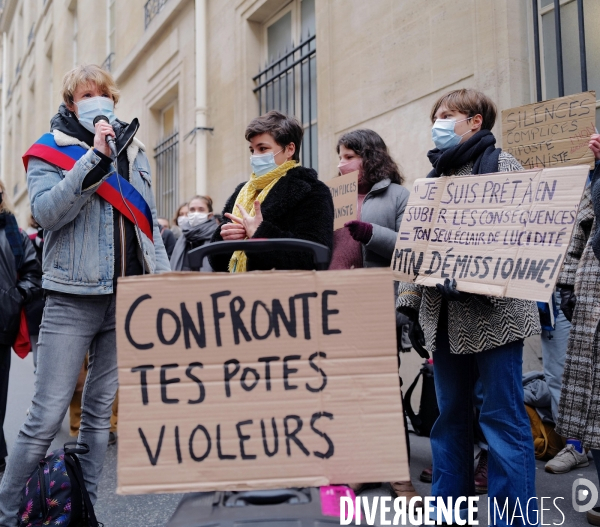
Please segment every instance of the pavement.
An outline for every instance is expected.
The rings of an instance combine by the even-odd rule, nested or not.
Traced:
[[[98,519],[107,527],[160,527],[165,526],[176,507],[182,495],[164,494],[133,496],[120,496],[116,494],[116,480],[117,448],[111,445],[108,449],[102,477],[99,487],[99,498],[95,508]],[[576,512],[573,508],[571,498],[573,482],[578,478],[583,477],[598,485],[597,473],[590,455],[590,466],[562,475],[549,474],[544,471],[544,462],[536,461],[536,480],[538,497],[550,497],[544,504],[551,510],[544,512],[543,523],[547,525],[561,525],[569,527],[588,526],[584,513]],[[20,427],[24,420],[33,392],[34,379],[33,366],[31,355],[22,360],[13,355],[10,379],[8,405],[4,429],[7,437],[9,453]],[[422,496],[430,495],[430,484],[421,483],[418,478],[422,469],[431,464],[431,452],[429,439],[410,434],[411,450],[411,474],[415,488]],[[421,361],[415,353],[403,357],[403,376],[407,382],[413,379]],[[50,448],[60,447],[70,439],[69,432],[68,417],[66,417],[59,434]],[[480,525],[487,525],[487,495],[481,495],[479,503],[479,511]],[[389,488],[382,487],[368,491],[363,495],[372,497],[389,495]],[[539,366],[535,352],[530,352],[524,369],[528,370]],[[562,498],[555,501],[562,514],[551,504],[555,498]],[[377,512],[375,525],[382,525]]]

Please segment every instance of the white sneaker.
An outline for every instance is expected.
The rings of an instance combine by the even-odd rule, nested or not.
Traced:
[[[567,444],[554,458],[546,463],[545,468],[546,472],[557,474],[566,473],[573,469],[585,467],[589,466],[589,461],[585,452],[579,453],[572,444]]]

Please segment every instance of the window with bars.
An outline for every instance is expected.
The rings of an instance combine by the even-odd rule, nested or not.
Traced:
[[[116,49],[116,0],[107,0],[107,55],[110,56],[115,53]]]
[[[179,161],[178,154],[179,140],[177,128],[177,101],[164,108],[161,114],[162,126],[162,138],[154,149],[155,154],[154,157],[156,164],[156,175],[155,179],[156,191],[156,203],[158,216],[168,218],[172,218],[179,204],[179,180],[178,173]]]
[[[257,95],[259,116],[273,109],[295,117],[301,122],[304,129],[304,137],[300,153],[302,165],[317,169],[318,164],[317,133],[316,54],[315,19],[315,0],[295,0],[265,23],[265,66],[253,79],[256,85],[253,91]]]
[[[600,34],[597,30],[597,24],[600,19],[600,0],[532,0],[536,89],[536,96],[539,101],[594,89],[597,99],[597,107],[600,108]],[[600,129],[600,111],[597,111],[596,126]]]

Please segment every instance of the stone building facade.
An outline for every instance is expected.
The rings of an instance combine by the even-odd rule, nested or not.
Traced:
[[[2,127],[0,176],[7,184],[22,224],[29,213],[25,178],[20,158],[27,146],[48,129],[48,121],[60,102],[59,90],[63,74],[78,63],[102,63],[113,72],[123,94],[116,114],[123,119],[140,118],[139,138],[145,143],[152,166],[160,215],[171,216],[176,205],[196,193],[209,193],[219,210],[234,187],[249,176],[248,148],[243,136],[246,124],[258,114],[272,108],[295,114],[305,127],[304,164],[313,166],[324,180],[334,177],[337,163],[336,142],[341,133],[360,127],[373,128],[384,138],[404,172],[408,185],[428,172],[427,150],[431,148],[429,112],[433,101],[444,92],[463,86],[483,90],[503,109],[559,95],[556,44],[556,10],[553,0],[250,0],[3,0],[0,27],[2,34],[2,94],[0,108]],[[595,30],[600,19],[600,3],[596,0],[560,0],[564,92],[582,91],[579,9],[584,13],[588,89],[600,90],[600,38]],[[500,119],[494,130],[500,142]]]

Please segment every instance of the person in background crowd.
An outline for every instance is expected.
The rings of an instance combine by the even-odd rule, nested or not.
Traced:
[[[600,479],[600,384],[600,358],[598,352],[600,341],[600,232],[597,225],[600,220],[600,135],[593,134],[589,144],[596,160],[591,184],[585,189],[564,263],[557,282],[561,300],[560,308],[572,325],[568,340],[556,431],[564,437],[579,438],[583,447],[591,450]],[[587,512],[588,523],[600,526],[600,505]]]
[[[160,231],[168,258],[170,259],[177,240],[174,235],[170,228],[168,220],[165,218],[160,218],[160,216],[157,220],[160,227]]]
[[[271,111],[251,121],[246,130],[245,137],[249,144],[252,173],[248,182],[240,184],[226,203],[223,214],[227,221],[218,227],[211,241],[240,240],[248,238],[264,238],[273,240],[280,238],[299,238],[319,243],[331,248],[333,240],[334,207],[329,188],[319,180],[314,170],[299,166],[299,154],[304,130],[296,119],[275,111]],[[230,254],[209,256],[209,261],[215,271],[243,272],[257,270],[271,270],[314,269],[313,255],[307,252],[274,250],[247,255],[241,250]]]
[[[400,282],[397,307],[413,321],[411,337],[433,354],[436,392],[440,414],[431,432],[433,463],[432,495],[444,498],[474,495],[473,450],[472,422],[473,418],[473,392],[477,366],[483,390],[483,400],[479,421],[488,444],[488,496],[503,504],[508,499],[508,509],[513,510],[518,501],[522,505],[535,496],[535,460],[529,420],[525,410],[522,381],[523,339],[541,331],[536,303],[517,299],[489,297],[458,292],[455,280],[447,280],[433,288]],[[471,89],[460,89],[446,94],[435,103],[431,112],[432,136],[436,148],[427,153],[433,167],[428,176],[432,178],[456,175],[480,174],[521,170],[520,164],[509,154],[495,147],[495,138],[491,131],[496,119],[496,106],[485,94]],[[462,508],[460,514],[465,520],[467,509]]]
[[[161,231],[161,232],[165,229],[169,229],[170,227],[170,225],[168,219],[162,217],[158,217],[157,220],[157,222]]]
[[[177,241],[171,259],[171,269],[174,271],[191,271],[188,259],[188,252],[209,242],[218,226],[213,219],[213,208],[212,199],[207,196],[195,196],[188,201],[188,212],[187,216],[179,218],[179,225],[182,231],[182,235]],[[207,272],[213,271],[205,258],[201,270]]]
[[[334,246],[329,269],[346,269],[366,267],[389,267],[395,246],[398,231],[410,192],[402,186],[403,178],[396,164],[390,156],[386,145],[380,136],[372,130],[362,129],[344,134],[338,141],[337,150],[340,160],[338,167],[339,173],[343,175],[359,170],[358,187],[358,220],[346,223],[345,228],[334,231]]]
[[[69,406],[69,421],[70,427],[69,434],[73,437],[78,437],[81,424],[83,392],[88,373],[89,359],[87,354],[78,376],[75,388]],[[108,441],[109,446],[116,444],[117,440],[118,406],[118,390],[112,408]]]
[[[89,351],[89,366],[82,406],[82,415],[78,441],[89,445],[90,453],[79,456],[86,485],[93,504],[97,497],[97,485],[101,474],[108,441],[111,411],[118,385],[115,328],[115,291],[118,277],[167,272],[170,268],[159,229],[150,178],[150,166],[142,144],[134,138],[140,126],[136,118],[129,124],[115,118],[114,109],[120,95],[111,74],[95,65],[80,65],[66,74],[61,88],[63,101],[51,122],[52,133],[46,134],[32,146],[24,156],[32,213],[45,232],[43,287],[47,294],[39,339],[38,374],[30,412],[16,439],[0,488],[0,526],[15,527],[22,494],[26,481],[46,452],[59,429],[70,402],[85,355]],[[133,207],[124,207],[125,199],[103,186],[113,184],[126,189],[126,195]],[[116,144],[118,177],[113,167],[107,136],[113,137]],[[59,151],[68,144],[70,156],[50,156],[48,152]],[[100,115],[106,116],[110,124],[102,120],[94,125],[93,120]],[[131,212],[132,208],[140,213],[139,222]]]
[[[26,313],[32,352],[34,365],[35,370],[37,367],[37,348],[39,332],[39,328],[41,323],[43,310],[45,303],[43,295],[40,288],[40,293],[26,305],[25,309]],[[40,270],[42,264],[43,242],[43,229],[37,223],[33,216],[30,214],[29,225],[26,232],[34,247],[36,253],[36,257],[40,265]]]
[[[3,428],[6,411],[11,357],[11,348],[18,334],[22,307],[41,293],[41,267],[36,257],[36,252],[26,233],[20,230],[9,202],[4,183],[0,180],[0,473],[5,471],[6,465],[5,459],[8,454]]]
[[[357,220],[346,223],[344,228],[334,231],[332,258],[329,266],[329,270],[369,267],[389,267],[391,262],[399,229],[410,192],[402,186],[404,179],[397,165],[390,155],[386,144],[376,132],[368,129],[360,129],[345,134],[338,140],[337,151],[340,161],[337,169],[341,176],[358,170],[358,187]],[[390,483],[398,496],[405,496],[409,499],[417,495],[411,481]],[[396,316],[402,319],[397,323],[398,350],[402,351],[402,330],[403,316],[398,312]],[[359,483],[351,485],[356,492],[366,489],[369,485]]]
[[[179,226],[179,222],[180,218],[187,216],[188,212],[188,203],[182,203],[178,208],[171,223],[171,229],[177,240],[182,234],[181,227]]]

